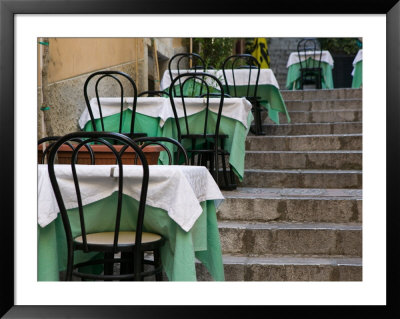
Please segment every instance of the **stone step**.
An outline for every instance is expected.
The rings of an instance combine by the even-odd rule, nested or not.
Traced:
[[[233,191],[222,191],[225,199],[218,208],[217,213],[218,220],[223,221],[249,221],[266,222],[270,221],[289,222],[301,222],[356,223],[361,223],[362,219],[362,191],[358,189],[308,189],[274,188],[238,188]]]
[[[245,168],[256,169],[331,169],[354,170],[362,170],[362,151],[352,151],[346,150],[344,151],[246,151],[245,160]]]
[[[266,254],[288,254],[329,255],[339,255],[355,257],[361,257],[362,253],[362,228],[360,224],[316,223],[294,223],[272,222],[265,223],[251,222],[220,221],[218,224],[221,242],[222,254],[236,254],[250,256],[254,256]]]
[[[357,257],[352,258],[339,256],[335,257],[323,256],[325,257],[311,257],[277,256],[254,257],[224,255],[223,258],[225,278],[226,281],[362,281],[362,259]],[[197,277],[198,281],[214,281],[202,263],[197,262],[196,267]]]
[[[334,99],[338,100],[343,99],[362,99],[362,89],[340,88],[342,89],[319,89],[297,90],[280,90],[282,96],[285,102],[292,100],[330,100]]]
[[[308,151],[321,150],[319,151],[328,150],[362,150],[362,134],[336,134],[334,135],[308,135],[286,136],[248,136],[246,140],[246,150],[253,151],[259,150],[270,151],[275,151],[279,150],[286,151]]]
[[[264,124],[263,126],[263,130],[267,135],[310,135],[333,134],[362,134],[362,122],[337,122],[335,123],[301,123],[279,124],[281,125],[271,124],[272,125]],[[250,132],[248,136],[251,136]]]
[[[238,187],[289,188],[330,188],[337,189],[341,188],[350,189],[362,189],[362,170],[278,170],[256,169],[245,169],[243,181],[238,183]]]
[[[315,111],[338,110],[344,110],[349,109],[354,110],[358,110],[362,109],[362,99],[349,99],[345,100],[313,100],[305,101],[301,100],[285,101],[285,105],[290,115],[292,111]]]
[[[321,123],[344,122],[362,122],[362,110],[325,110],[323,111],[294,111],[288,112],[292,123]],[[280,116],[280,123],[284,124],[287,123],[287,118],[284,116]],[[265,124],[275,124],[268,118],[265,120]]]

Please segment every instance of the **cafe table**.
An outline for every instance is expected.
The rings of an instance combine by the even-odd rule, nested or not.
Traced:
[[[300,81],[301,73],[300,71],[301,67],[298,52],[296,51],[290,53],[286,66],[288,69],[286,84],[286,88],[289,90],[296,90],[300,89]],[[320,66],[322,70],[322,89],[333,89],[334,87],[332,74],[332,70],[334,66],[334,61],[329,51],[325,50],[322,50],[321,61]],[[300,52],[301,61],[305,61],[308,59],[312,59],[314,68],[318,66],[318,62],[313,59],[314,52]],[[320,51],[316,51],[315,55],[319,57]]]
[[[260,103],[264,108],[268,110],[268,117],[277,124],[279,124],[279,113],[283,114],[287,118],[287,122],[290,123],[290,117],[279,89],[279,85],[272,70],[270,69],[260,69],[260,73],[257,90],[257,96],[260,97]],[[227,85],[233,93],[233,86],[236,82],[236,86],[238,95],[246,96],[249,76],[249,69],[234,69],[235,82],[233,80],[232,70],[225,70],[228,84],[224,81],[223,70],[219,69],[213,69],[205,71],[217,77],[221,82],[226,94],[227,92]],[[168,89],[172,81],[168,70],[166,70],[163,75],[160,84],[160,89],[164,91]],[[252,70],[250,81],[250,92],[253,92],[254,86],[256,82],[257,74],[256,70]],[[174,79],[178,74],[178,70],[171,70],[172,76]],[[187,72],[194,72],[194,70],[179,70],[180,74]]]
[[[225,98],[220,124],[220,134],[224,134],[228,135],[223,148],[230,153],[229,163],[241,182],[244,175],[245,142],[253,117],[251,110],[251,104],[246,98]],[[137,97],[135,125],[135,132],[145,132],[149,136],[168,137],[177,139],[177,133],[174,115],[169,98],[161,97]],[[192,133],[203,132],[204,119],[206,106],[204,98],[192,98],[186,99],[186,103],[189,125]],[[105,128],[108,131],[117,131],[119,127],[120,98],[106,97],[101,97],[100,100]],[[133,97],[128,97],[123,100],[124,105],[123,118],[123,132],[129,132],[132,111]],[[215,124],[218,110],[218,98],[210,98],[210,112],[208,120],[210,129]],[[93,131],[93,126],[91,122],[88,110],[85,108],[79,120],[79,125],[82,130],[87,131]],[[96,127],[100,127],[100,117],[96,98],[92,98],[90,102],[96,123]],[[182,128],[184,123],[182,104],[180,98],[175,98],[175,103],[177,110],[178,116]],[[167,165],[168,159],[166,152],[160,152],[159,163]],[[183,144],[187,149],[191,146]],[[167,142],[166,147],[172,148]]]
[[[175,166],[149,165],[150,177],[145,210],[144,231],[157,233],[167,239],[161,250],[163,269],[170,281],[196,281],[196,271],[195,266],[196,258],[202,262],[216,281],[224,281],[224,274],[220,242],[216,214],[216,209],[224,198],[214,180],[206,168],[201,166]],[[59,281],[59,272],[66,270],[66,238],[60,214],[50,181],[47,164],[38,164],[38,281]],[[115,208],[118,170],[117,165],[77,165],[77,172],[80,183],[86,224],[88,232],[112,231],[116,217],[109,213]],[[121,231],[136,229],[136,214],[141,186],[142,167],[138,165],[123,165],[124,173],[123,205],[121,221]],[[70,165],[57,164],[54,168],[71,222],[73,237],[80,234],[79,218]],[[75,252],[75,262],[80,262],[99,257],[98,253],[89,253]],[[90,270],[100,272],[101,268]]]
[[[362,53],[362,49],[360,49],[355,57],[352,64],[353,64],[353,69],[351,75],[353,76],[352,83],[352,88],[360,88],[362,85],[362,68],[363,62]]]

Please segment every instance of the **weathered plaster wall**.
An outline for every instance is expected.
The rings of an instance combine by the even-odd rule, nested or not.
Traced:
[[[79,130],[78,123],[79,118],[86,106],[83,91],[83,87],[86,80],[90,73],[88,73],[66,80],[53,83],[49,85],[49,91],[48,99],[51,109],[44,112],[51,112],[51,123],[54,135],[62,135]],[[101,94],[105,96],[116,96],[120,92],[115,81],[108,81],[105,86],[101,84]],[[134,77],[136,73],[135,67],[135,63],[128,63],[122,65],[114,66],[111,68],[105,68],[124,72]],[[88,91],[89,98],[95,96],[94,93],[93,83],[92,81]],[[125,96],[133,96],[133,91],[128,85],[124,85],[124,88],[130,88],[126,91]],[[43,120],[39,119],[39,127],[38,132],[40,136],[41,129],[42,121]]]
[[[79,130],[78,119],[86,106],[83,93],[84,82],[91,73],[100,70],[118,70],[126,73],[132,77],[136,83],[139,93],[148,89],[148,77],[154,77],[154,65],[152,60],[149,68],[149,56],[151,60],[153,55],[152,41],[148,38],[49,38],[49,60],[47,76],[48,87],[47,98],[50,109],[44,112],[49,112],[50,124],[53,130],[53,135],[60,135]],[[178,50],[183,51],[181,39],[165,38],[156,39],[161,77],[166,66],[166,61]],[[43,113],[40,109],[41,105],[41,72],[41,58],[40,44],[38,46],[38,138],[48,135],[43,128]],[[102,91],[105,96],[118,96],[119,88],[115,85],[102,86]],[[133,92],[128,90],[124,96],[132,96]]]

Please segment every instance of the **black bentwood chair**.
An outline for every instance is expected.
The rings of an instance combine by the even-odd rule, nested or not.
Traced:
[[[260,103],[260,97],[257,96],[257,92],[260,73],[260,65],[256,58],[249,54],[238,54],[227,57],[224,61],[222,66],[224,79],[228,94],[233,97],[244,97],[252,103],[252,110],[254,117],[254,129],[250,128],[252,132],[257,135],[265,135],[262,131],[262,123],[261,112],[266,110]],[[236,69],[244,69],[248,70],[248,75],[246,82],[238,82],[237,75],[235,78]],[[231,75],[230,77],[229,85],[227,75]],[[254,76],[256,76],[255,81],[253,80]]]
[[[43,145],[42,151],[41,155],[39,159],[39,164],[45,164],[46,159],[48,156],[51,149],[55,142],[61,138],[61,136],[47,136],[49,137],[45,137],[38,140],[38,146]],[[82,140],[77,138],[75,139],[71,139],[70,141],[66,141],[65,144],[73,151],[75,148],[77,141],[78,143],[82,142]],[[90,157],[91,164],[94,165],[95,163],[95,159],[93,151],[90,145],[84,145],[87,150],[88,150]],[[71,143],[71,142],[75,142],[76,143]],[[78,157],[77,160],[78,162]]]
[[[138,145],[129,138],[119,133],[105,132],[77,132],[68,134],[58,140],[50,150],[48,167],[50,179],[60,211],[67,239],[67,246],[68,250],[66,280],[72,280],[72,275],[85,279],[102,280],[142,280],[146,276],[156,275],[156,280],[162,280],[162,268],[160,256],[160,248],[165,241],[159,234],[143,232],[143,225],[147,192],[149,179],[149,168],[145,155]],[[114,210],[109,214],[115,214],[115,227],[113,231],[106,232],[90,233],[86,231],[84,208],[82,202],[75,162],[79,149],[85,145],[94,141],[105,145],[114,153],[119,169],[117,199]],[[122,210],[123,178],[123,168],[121,155],[109,141],[115,140],[132,148],[139,156],[143,170],[140,198],[138,207],[136,229],[135,231],[120,231],[120,223]],[[54,162],[57,151],[62,144],[79,137],[83,140],[74,150],[71,161],[72,174],[76,191],[81,235],[73,237],[70,221],[58,183],[54,167]],[[92,252],[103,252],[105,258],[74,264],[74,252],[79,250],[85,253]],[[78,271],[82,266],[100,264],[108,265],[104,270],[104,274],[91,274]],[[121,274],[113,274],[113,263],[121,263]],[[152,251],[154,255],[154,261],[144,259],[145,251]],[[144,271],[144,262],[153,265],[155,269]],[[133,260],[124,260],[124,256],[133,256]],[[121,252],[122,259],[114,255]],[[132,272],[128,273],[126,271],[133,268]]]
[[[203,58],[199,54],[195,53],[178,53],[172,57],[169,61],[168,66],[169,75],[172,83],[174,79],[172,72],[176,70],[178,76],[180,75],[182,70],[186,70],[183,72],[186,73],[190,69],[194,73],[205,72],[205,62]],[[183,90],[182,89],[181,77],[178,83],[179,85],[179,91],[177,94],[175,86],[173,89],[173,96],[182,95]],[[190,62],[192,62],[192,67],[190,67]],[[171,95],[171,89],[168,94]],[[194,92],[193,88],[191,92]]]
[[[299,41],[297,45],[297,51],[300,64],[300,89],[304,89],[304,85],[311,84],[315,84],[317,89],[322,89],[322,72],[321,63],[322,51],[319,45],[319,42],[315,39],[306,38]],[[302,59],[301,60],[301,56],[306,57]]]
[[[142,150],[146,147],[150,145],[158,145],[162,147],[168,156],[168,165],[179,165],[180,154],[183,154],[183,164],[187,166],[189,162],[187,153],[183,145],[176,140],[168,137],[143,137],[134,139],[134,142],[139,143]],[[176,146],[177,152],[173,158],[171,154],[171,150],[164,144],[167,143],[172,144],[172,147]]]
[[[111,89],[110,88],[114,80],[118,85],[120,89],[120,110],[119,127],[118,132],[132,138],[139,137],[147,136],[147,133],[134,133],[135,120],[137,99],[137,89],[136,85],[134,81],[128,74],[118,71],[99,71],[90,75],[85,82],[84,87],[84,96],[91,120],[93,127],[93,131],[112,131],[109,129],[105,129],[104,122],[100,100],[99,89],[99,83],[106,78],[112,80],[105,83],[108,83],[107,89]],[[128,82],[128,86],[132,88],[133,92],[133,97],[132,114],[129,132],[122,132],[123,120],[124,98],[124,86],[121,80],[126,79]],[[101,127],[97,127],[90,102],[88,95],[88,87],[91,80],[95,80],[96,77],[98,77],[94,85],[95,94],[97,101],[99,111]]]
[[[229,156],[229,152],[224,149],[224,143],[228,135],[219,133],[221,116],[224,100],[224,90],[222,85],[218,78],[208,73],[201,72],[199,73],[182,73],[173,80],[169,89],[171,106],[173,110],[176,125],[177,129],[178,141],[183,144],[191,158],[191,165],[195,165],[197,156],[197,165],[205,166],[207,167],[217,183],[219,183],[219,170],[218,157],[221,156],[223,173],[223,185],[219,185],[223,189],[235,189],[236,187],[233,171],[231,166],[229,172],[230,176],[228,181],[228,175],[225,156]],[[174,98],[172,93],[175,83],[183,80],[181,88],[185,90],[185,85],[194,81],[203,87],[204,93],[198,98],[202,99],[205,106],[204,122],[202,132],[196,133],[190,128],[186,105],[191,98],[184,95]],[[215,122],[210,114],[210,97],[218,106],[218,112]],[[180,99],[182,105],[184,126],[182,130],[178,115],[176,105]],[[213,95],[210,91],[210,84],[217,88],[220,93],[219,95]],[[196,125],[200,125],[197,120]]]

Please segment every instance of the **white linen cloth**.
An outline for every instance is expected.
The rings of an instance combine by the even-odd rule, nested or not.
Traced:
[[[156,118],[160,118],[160,127],[163,127],[168,118],[174,118],[173,112],[169,98],[157,97],[141,97],[137,99],[136,112]],[[223,106],[222,115],[239,121],[247,128],[247,118],[252,106],[250,102],[244,98],[225,98]],[[120,98],[101,97],[100,100],[103,117],[112,115],[120,112]],[[193,115],[205,109],[206,105],[206,98],[185,98],[185,102],[187,115]],[[90,115],[86,106],[79,120],[79,126],[83,129],[88,121],[90,121]],[[209,98],[209,110],[217,114],[219,105],[219,98]],[[93,115],[95,119],[100,118],[100,115],[96,98],[92,98],[90,102],[91,103]],[[183,108],[181,98],[174,98],[177,113],[179,118],[184,116]],[[123,101],[126,105],[124,109],[132,109],[133,97],[128,97]]]
[[[328,64],[333,68],[334,66],[334,61],[329,51],[325,50],[322,51],[321,62],[329,63]],[[288,59],[286,67],[289,68],[291,65],[296,64],[300,62],[299,58],[298,53],[296,50],[295,52],[291,52]],[[306,55],[304,52],[300,52],[300,57],[302,62],[308,58],[313,57],[314,54],[311,50],[310,53],[306,52]],[[319,57],[319,55],[321,51],[316,51],[316,57]]]
[[[252,106],[250,102],[245,98],[224,98],[223,106],[222,111],[222,115],[239,121],[247,128],[247,121],[248,115],[251,110]],[[189,116],[200,112],[206,108],[206,98],[185,98],[186,113]],[[219,109],[220,98],[209,98],[209,110],[217,114]],[[184,117],[184,113],[183,106],[181,98],[174,98],[174,102],[178,117],[179,118]],[[163,122],[159,126],[163,126],[164,122],[169,118],[173,118],[174,116],[169,100],[168,107],[164,108],[165,113],[160,117]]]
[[[176,166],[149,165],[150,174],[146,205],[165,210],[172,219],[186,231],[189,231],[197,219],[202,213],[201,202],[208,200],[215,200],[216,206],[220,204],[224,198],[220,190],[206,167],[200,166]],[[83,206],[105,198],[109,196],[118,189],[118,178],[119,170],[117,165],[76,165],[77,173],[80,184]],[[50,181],[47,164],[38,164],[38,224],[43,228],[57,218],[59,210]],[[70,209],[78,207],[70,165],[55,165],[55,171],[66,208]],[[137,200],[140,198],[141,182],[143,171],[141,165],[123,165],[124,178],[123,193]]]
[[[157,118],[162,113],[165,106],[165,98],[161,97],[141,97],[137,98],[136,111],[138,113]],[[100,100],[101,108],[103,117],[104,117],[116,114],[120,112],[120,104],[121,100],[120,97],[101,97]],[[82,130],[86,124],[90,119],[90,115],[87,107],[86,106],[78,122]],[[90,101],[91,108],[95,119],[100,119],[100,114],[98,104],[96,98],[92,98]],[[127,97],[123,99],[123,109],[124,111],[128,109],[132,110],[133,102],[133,97]]]
[[[360,61],[362,60],[362,49],[360,49],[357,53],[357,55],[356,55],[354,60],[353,61],[352,66],[353,64],[353,69],[351,75],[354,76],[355,69],[355,65]]]
[[[260,69],[260,74],[258,84],[261,85],[272,85],[279,89],[279,85],[272,70],[270,69]],[[245,69],[234,69],[235,81],[236,85],[248,85],[249,70]],[[168,70],[166,70],[163,75],[160,85],[161,90],[168,89],[172,81]],[[222,70],[207,70],[206,73],[209,73],[215,76],[220,80],[223,85],[225,84],[224,78]],[[226,70],[225,72],[227,79],[228,85],[234,85],[233,79],[232,70]],[[253,85],[256,83],[257,74],[257,70],[252,69],[251,74],[250,84]],[[178,74],[178,70],[172,70],[172,77],[175,78]],[[180,70],[180,74],[190,72],[194,72],[194,70]],[[197,72],[201,72],[198,69]],[[208,83],[214,86],[212,83]],[[184,79],[183,77],[182,83]]]

